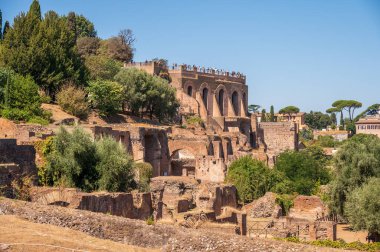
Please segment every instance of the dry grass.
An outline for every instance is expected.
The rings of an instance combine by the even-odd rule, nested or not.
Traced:
[[[100,251],[104,252],[115,251],[128,251],[135,252],[158,251],[119,243],[108,240],[101,239],[90,236],[78,231],[46,224],[41,224],[33,223],[11,215],[0,215],[0,251],[7,249],[4,251],[17,251],[40,252],[55,251],[59,252],[68,251],[74,252],[85,251]]]

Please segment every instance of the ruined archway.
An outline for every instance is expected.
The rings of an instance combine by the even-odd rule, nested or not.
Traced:
[[[179,149],[175,151],[174,151],[170,158],[170,175],[173,176],[184,176],[195,177],[195,155],[190,151],[186,149]]]
[[[240,112],[239,114],[240,111],[239,110],[239,104],[238,95],[237,91],[234,91],[232,94],[231,98],[232,104],[235,114],[235,115],[239,116]]]
[[[144,161],[149,163],[152,165],[153,169],[153,177],[160,176],[161,174],[160,164],[161,160],[161,145],[159,141],[157,136],[154,134],[147,134],[145,135],[144,136]]]

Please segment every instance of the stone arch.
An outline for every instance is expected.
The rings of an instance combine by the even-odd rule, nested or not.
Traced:
[[[181,148],[173,151],[170,157],[170,176],[184,176],[195,177],[196,156],[195,155],[193,151],[188,148]]]
[[[227,114],[227,109],[228,93],[224,85],[220,84],[215,90],[215,96],[217,103],[218,107],[219,105],[219,110],[222,116],[228,115]]]

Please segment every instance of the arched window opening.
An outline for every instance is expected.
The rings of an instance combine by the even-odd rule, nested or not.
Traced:
[[[243,102],[243,106],[245,107],[243,107],[245,112],[247,112],[246,101],[246,93],[243,93],[243,98],[242,96]]]
[[[238,98],[238,94],[235,90],[232,95],[232,103],[234,111],[237,116],[239,115],[239,109]]]
[[[192,96],[193,92],[192,86],[188,86],[187,90],[187,94],[190,96]]]
[[[219,92],[218,97],[218,103],[222,117],[224,114],[224,91],[222,88]]]
[[[208,108],[208,89],[206,88],[204,88],[202,92],[202,99],[204,104],[207,110]]]

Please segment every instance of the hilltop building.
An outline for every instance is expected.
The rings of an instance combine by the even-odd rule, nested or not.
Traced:
[[[356,127],[356,133],[371,134],[378,135],[376,136],[380,137],[380,107],[376,115],[368,115],[363,118],[360,119],[355,123]]]

